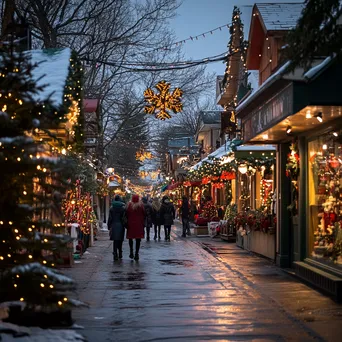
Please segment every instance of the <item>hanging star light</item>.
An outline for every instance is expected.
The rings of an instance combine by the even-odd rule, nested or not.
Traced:
[[[145,113],[150,114],[154,114],[157,119],[164,120],[172,118],[169,112],[170,110],[174,113],[178,113],[182,111],[183,107],[181,99],[183,92],[180,88],[176,88],[171,94],[170,89],[170,83],[166,83],[164,80],[160,82],[154,87],[160,92],[156,93],[150,88],[146,89],[144,93],[145,101],[148,103],[145,107]]]

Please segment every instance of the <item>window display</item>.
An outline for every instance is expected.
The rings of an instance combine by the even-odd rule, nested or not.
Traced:
[[[335,132],[323,136],[313,141],[309,142],[308,148],[309,152],[309,194],[309,225],[310,229],[309,242],[309,255],[319,261],[342,268],[342,141],[339,134]]]

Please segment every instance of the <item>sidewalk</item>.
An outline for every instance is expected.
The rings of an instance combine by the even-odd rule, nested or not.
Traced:
[[[213,238],[207,237],[190,237],[191,241],[197,244],[212,255],[230,271],[239,278],[244,280],[246,284],[259,293],[261,297],[277,306],[287,315],[291,316],[309,328],[318,335],[329,341],[340,341],[342,337],[342,305],[336,303],[331,299],[317,290],[303,283],[293,275],[288,270],[284,270],[275,265],[272,261],[237,247],[235,243],[224,241],[217,237]],[[181,235],[181,231],[180,224],[177,224],[177,234]]]
[[[78,281],[79,287],[76,297],[90,304],[90,309],[76,309],[73,314],[77,324],[85,328],[79,332],[90,341],[160,341],[166,339],[172,341],[202,341],[206,340],[227,341],[339,341],[342,333],[342,307],[334,303],[330,299],[301,283],[268,261],[240,249],[233,244],[210,238],[179,238],[180,228],[173,228],[171,242],[143,240],[139,262],[131,261],[128,257],[128,243],[124,242],[124,260],[113,262],[112,251],[112,242],[108,240],[108,233],[101,232],[95,246],[88,249],[88,253],[66,273]]]

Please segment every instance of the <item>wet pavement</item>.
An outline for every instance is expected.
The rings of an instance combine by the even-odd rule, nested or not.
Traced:
[[[73,268],[66,270],[79,284],[77,296],[81,300],[90,304],[89,309],[76,309],[73,314],[77,324],[83,326],[85,330],[79,331],[90,341],[203,341],[207,340],[228,341],[340,341],[342,330],[342,306],[335,303],[330,299],[300,282],[268,261],[240,249],[234,244],[215,239],[194,237],[183,239],[179,237],[180,230],[173,229],[171,242],[159,241],[142,241],[139,261],[133,261],[128,258],[129,250],[127,241],[124,242],[124,260],[113,262],[112,243],[108,239],[108,233],[101,232],[99,239]]]

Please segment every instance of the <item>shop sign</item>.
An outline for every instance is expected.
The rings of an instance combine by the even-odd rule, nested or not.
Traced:
[[[242,123],[243,127],[244,137],[243,135],[244,141],[250,140],[276,123],[280,121],[288,116],[292,114],[293,102],[293,97],[292,86],[290,85],[280,92],[267,102],[251,112],[247,119]]]

